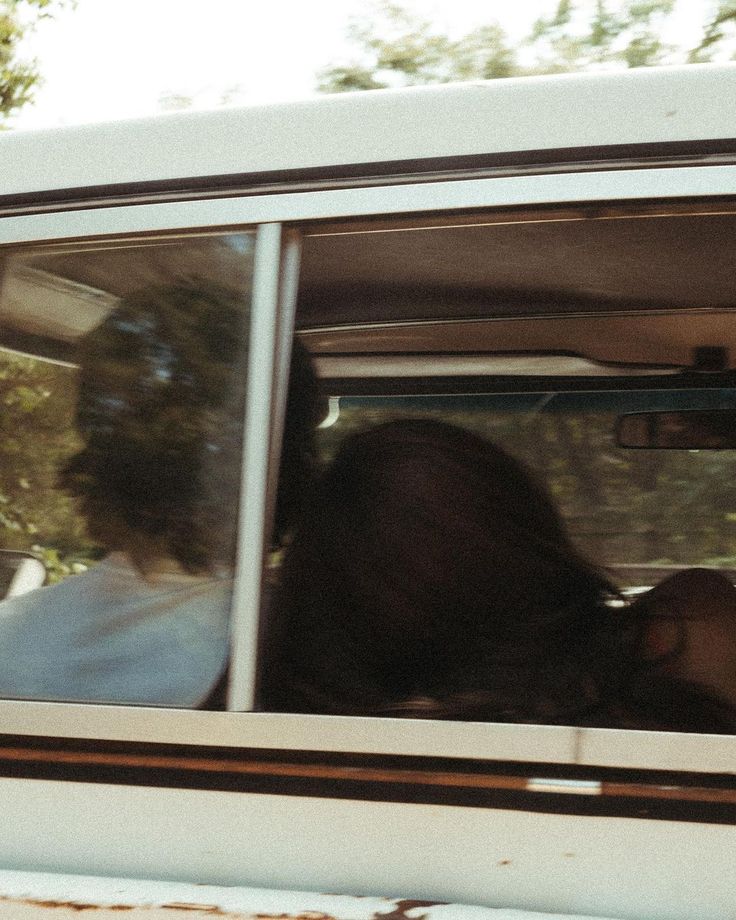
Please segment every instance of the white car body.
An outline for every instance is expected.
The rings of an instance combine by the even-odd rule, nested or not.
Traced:
[[[451,918],[613,917],[625,920],[720,920],[733,916],[736,861],[736,737],[572,727],[296,715],[253,711],[262,558],[243,552],[236,582],[229,705],[225,712],[20,700],[0,700],[0,787],[3,804],[0,867],[0,917],[65,917],[95,906],[94,916],[189,917],[196,915],[362,918]],[[268,429],[280,398],[277,379],[296,297],[299,238],[350,232],[351,222],[419,220],[452,223],[458,215],[563,207],[736,203],[736,66],[695,66],[608,74],[519,79],[332,97],[273,107],[171,115],[149,120],[0,135],[0,244],[20,253],[27,248],[212,233],[243,227],[256,228],[246,481],[241,503],[251,511],[243,526],[243,546],[263,546],[268,510],[265,495],[274,467]],[[583,329],[594,320],[558,320],[582,323],[580,337],[603,348],[627,335],[652,347],[646,361],[676,352],[681,325],[646,316]],[[323,327],[304,331],[322,372],[337,377],[360,374],[365,331]],[[736,344],[736,326],[707,311],[691,321],[704,324],[703,340]],[[373,359],[395,341],[395,330],[375,329]],[[410,346],[405,356],[411,373],[422,347]]]

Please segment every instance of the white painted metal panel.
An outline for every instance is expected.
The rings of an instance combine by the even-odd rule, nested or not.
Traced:
[[[20,917],[20,909],[49,910],[38,904],[21,906],[24,891],[48,893],[35,900],[64,901],[64,891],[84,891],[66,873],[178,880],[218,885],[253,885],[474,903],[481,905],[652,920],[720,920],[733,915],[736,830],[728,826],[631,818],[602,818],[493,809],[38,780],[1,779],[0,865],[62,874],[35,888],[0,877],[0,916]],[[50,149],[49,137],[2,139],[0,162],[3,194],[55,187],[297,167],[371,159],[489,153],[489,132],[509,149],[718,138],[732,133],[734,92],[721,92],[736,81],[736,67],[657,75],[508,82],[497,92],[489,86],[366,97],[362,134],[347,136],[324,128],[355,121],[355,101],[345,98],[304,108],[300,131],[308,142],[296,144],[288,107],[261,112],[264,143],[244,159],[242,139],[229,116],[186,116],[139,126],[62,131],[34,175],[26,169],[33,150]],[[240,713],[211,713],[3,701],[0,710],[4,733],[241,747],[342,751],[518,761],[598,764],[728,773],[736,762],[736,739],[641,732],[610,732],[547,726],[496,725]],[[13,243],[315,219],[544,204],[733,196],[736,192],[736,166],[714,166],[506,178],[110,208],[0,220],[0,242]],[[229,892],[203,904],[186,885],[186,898],[164,909],[171,920],[189,904],[230,910]],[[417,114],[398,131],[385,132],[386,118],[401,119],[401,107],[411,104]],[[277,900],[259,904],[320,909],[321,901]],[[599,91],[606,86],[615,105],[601,116]],[[252,682],[246,668],[238,694],[245,701]],[[546,121],[526,114],[539,111],[543,98],[550,102]],[[446,131],[427,113],[443,111]],[[274,241],[277,228],[266,228],[261,237]],[[171,143],[185,132],[195,144]],[[245,911],[258,905],[242,894]],[[288,144],[278,145],[279,132],[288,132]],[[540,774],[537,790],[552,788]],[[415,920],[424,911],[406,911]]]
[[[396,897],[364,897],[237,887],[227,887],[169,882],[117,879],[72,875],[0,871],[0,919],[5,920],[21,920],[25,918],[53,918],[59,920],[77,916],[80,911],[93,910],[95,919],[119,920],[121,910],[129,920],[191,920],[197,913],[214,914],[219,917],[283,920],[380,920],[385,917],[394,920],[567,920],[573,916],[452,904],[442,904]],[[594,920],[577,914],[575,920]]]
[[[284,714],[280,713],[232,713],[0,700],[0,720],[5,734],[175,744],[183,743],[223,747],[368,753],[546,763],[560,763],[717,773],[736,773],[736,741],[735,737],[666,732],[574,728],[562,726],[473,723],[382,718]]]
[[[570,727],[425,721],[416,720],[260,713],[233,713],[155,709],[132,707],[13,701],[0,701],[0,721],[6,734],[169,743],[183,743],[219,746],[396,754],[545,762],[574,762],[576,730]]]
[[[736,166],[660,168],[451,181],[434,184],[422,183],[394,186],[257,196],[198,201],[125,206],[3,218],[0,222],[0,244],[86,238],[98,236],[236,225],[420,212],[546,204],[710,197],[736,195]]]
[[[331,96],[287,104],[162,116],[149,119],[4,135],[0,140],[0,195],[116,184],[305,169],[317,170],[335,166],[529,151],[732,138],[736,103],[736,66],[691,65],[677,68],[645,68],[597,74],[567,74]]]
[[[635,920],[733,920],[736,831],[731,827],[622,818],[582,817],[472,808],[244,794],[2,779],[0,788],[3,804],[0,864],[8,869],[193,881],[209,884],[309,890],[358,895],[383,895]]]
[[[686,771],[736,774],[736,738],[727,736],[592,728],[578,729],[577,763],[594,766],[616,766],[635,769],[674,769]]]

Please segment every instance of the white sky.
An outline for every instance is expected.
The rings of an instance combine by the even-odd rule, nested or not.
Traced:
[[[344,34],[351,15],[367,15],[371,5],[363,0],[131,0],[78,0],[77,6],[40,25],[27,44],[27,54],[39,59],[44,81],[33,103],[15,117],[13,127],[24,129],[132,117],[160,112],[160,97],[168,92],[194,96],[196,107],[220,105],[223,94],[236,89],[232,100],[244,104],[303,98],[313,93],[316,70],[351,56]],[[440,29],[455,35],[496,18],[512,39],[521,39],[537,16],[552,12],[558,0],[404,0],[403,5],[436,22]],[[700,24],[713,5],[712,0],[678,0],[671,39],[690,46],[697,39]]]

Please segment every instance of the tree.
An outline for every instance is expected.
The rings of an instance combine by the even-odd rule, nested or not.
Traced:
[[[85,565],[101,551],[86,533],[86,522],[77,501],[58,487],[59,470],[83,444],[69,420],[74,417],[76,398],[76,376],[66,367],[3,351],[0,355],[0,519],[0,546],[5,549],[32,550],[43,559],[52,581],[69,574],[77,565]]]
[[[158,102],[159,108],[163,111],[171,112],[188,110],[194,105],[194,98],[190,95],[171,91],[167,91],[159,95]]]
[[[605,0],[558,0],[551,15],[537,19],[525,40],[515,50],[500,23],[492,21],[454,40],[436,30],[429,21],[415,15],[393,0],[377,2],[369,21],[352,21],[348,35],[358,55],[351,61],[329,66],[318,74],[318,90],[325,92],[339,92],[400,86],[620,67],[640,67],[660,64],[708,61],[730,54],[736,29],[736,0],[720,0],[705,23],[699,43],[690,50],[665,43],[660,37],[675,7],[675,0],[627,0],[623,4]]]
[[[512,76],[519,70],[515,53],[508,43],[505,33],[496,22],[483,26],[456,41],[434,31],[431,22],[416,16],[391,0],[377,4],[375,17],[371,18],[370,24],[354,21],[349,28],[349,38],[362,54],[360,60],[328,67],[318,74],[318,90],[325,92],[339,92],[470,79]]]
[[[548,19],[543,17],[537,20],[527,41],[537,53],[536,72],[549,73],[588,69],[610,64],[622,64],[628,67],[650,66],[658,64],[677,50],[661,42],[660,36],[663,24],[674,8],[674,0],[632,0],[613,9],[603,0],[598,0],[589,8],[583,29],[576,28],[575,14],[584,12],[569,0],[560,0],[555,14]]]
[[[55,10],[75,0],[0,0],[0,127],[16,111],[32,99],[34,89],[40,79],[40,74],[36,60],[24,60],[19,56],[20,48],[23,39],[38,21],[52,15]]]
[[[696,63],[712,61],[714,53],[728,41],[729,37],[733,39],[736,32],[736,0],[721,0],[712,19],[707,23],[700,43],[690,51],[688,58],[689,62]]]

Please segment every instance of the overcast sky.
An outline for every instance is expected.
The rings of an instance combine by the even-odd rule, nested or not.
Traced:
[[[159,112],[162,94],[181,94],[194,97],[197,107],[220,105],[224,94],[243,104],[303,98],[313,93],[316,70],[351,56],[344,37],[350,16],[365,16],[371,5],[363,0],[131,0],[78,0],[77,6],[40,25],[27,44],[27,53],[38,58],[44,80],[34,103],[16,116],[13,126],[22,129],[140,116]],[[514,41],[521,39],[537,16],[554,10],[556,0],[407,0],[402,4],[419,11],[445,31],[458,34],[496,18]],[[690,45],[707,10],[714,5],[710,0],[678,0],[674,39]]]

